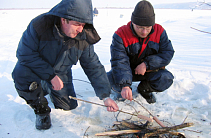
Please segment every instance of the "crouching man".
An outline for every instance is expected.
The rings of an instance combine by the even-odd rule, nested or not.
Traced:
[[[162,92],[167,89],[172,85],[174,76],[165,68],[170,62],[174,54],[174,50],[165,30],[161,25],[155,23],[155,16],[154,9],[150,2],[145,0],[138,2],[133,12],[131,17],[131,21],[125,25],[121,27],[114,33],[112,43],[110,47],[111,55],[111,71],[107,73],[111,85],[114,90],[121,92],[121,95],[115,97],[121,97],[125,99],[132,100],[133,98],[131,87],[133,81],[138,81],[140,82],[137,88],[138,92],[149,103],[155,103],[156,99],[152,92]]]
[[[40,130],[45,129],[49,129],[51,126],[50,114],[51,110],[45,97],[45,94],[43,90],[42,84],[47,84],[48,89],[50,89],[50,97],[56,109],[71,110],[77,107],[77,101],[69,98],[69,96],[76,97],[72,81],[72,74],[71,67],[76,64],[78,59],[85,73],[88,77],[94,89],[97,96],[102,100],[104,100],[104,104],[108,107],[107,111],[118,111],[118,106],[112,99],[108,98],[110,94],[110,85],[104,67],[100,62],[94,50],[93,44],[97,43],[100,39],[100,38],[93,25],[93,16],[91,0],[63,0],[48,12],[40,15],[32,20],[23,34],[18,46],[17,55],[18,61],[12,73],[16,89],[20,97],[21,97],[33,108],[36,115],[36,128]]]

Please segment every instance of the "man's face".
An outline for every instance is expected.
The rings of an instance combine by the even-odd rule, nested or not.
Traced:
[[[61,18],[61,28],[64,34],[65,33],[68,37],[74,38],[79,34],[77,33],[81,33],[85,25],[85,23],[83,23],[71,20],[69,21],[63,18]]]
[[[149,34],[151,32],[152,26],[140,26],[133,23],[132,22],[135,31],[137,35],[141,38],[146,38]]]

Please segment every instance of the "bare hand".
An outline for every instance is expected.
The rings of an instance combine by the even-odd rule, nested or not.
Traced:
[[[111,112],[115,112],[119,110],[119,108],[115,102],[110,98],[109,98],[104,101],[104,105],[107,106],[107,111]]]
[[[127,87],[123,87],[121,93],[121,94],[124,99],[128,99],[128,100],[132,101],[133,97],[132,95],[132,91],[129,86],[125,86]]]
[[[62,80],[56,75],[51,81],[52,87],[54,90],[61,90],[64,86]]]
[[[144,75],[146,71],[146,65],[143,61],[142,63],[138,65],[135,69],[135,74],[140,75]]]

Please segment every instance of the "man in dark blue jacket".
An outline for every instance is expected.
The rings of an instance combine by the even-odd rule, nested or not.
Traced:
[[[36,128],[40,130],[43,129],[48,129],[51,127],[50,112],[51,110],[45,97],[45,93],[43,91],[43,87],[47,85],[48,89],[50,89],[50,97],[56,109],[71,110],[77,108],[77,101],[69,98],[69,96],[76,97],[72,81],[72,74],[71,67],[76,64],[78,59],[85,73],[88,77],[94,89],[96,94],[104,103],[108,111],[117,111],[118,107],[114,101],[109,97],[111,88],[104,67],[100,62],[94,50],[93,44],[97,43],[100,39],[100,38],[93,25],[93,16],[91,0],[63,0],[48,12],[40,15],[32,20],[23,34],[18,46],[17,53],[18,61],[13,71],[12,76],[14,80],[15,87],[20,97],[21,97],[33,108],[36,115]]]
[[[128,24],[121,27],[114,33],[112,42],[111,47],[111,71],[107,73],[110,83],[114,90],[122,93],[116,98],[121,97],[125,99],[131,100],[133,99],[131,86],[133,81],[140,81],[140,82],[137,88],[138,93],[139,93],[145,98],[148,103],[155,103],[156,99],[152,92],[162,92],[170,87],[173,82],[173,75],[168,71],[165,68],[170,62],[174,54],[174,50],[172,46],[171,42],[168,38],[166,32],[162,26],[158,24],[155,24],[155,18],[154,9],[150,2],[144,0],[137,3],[137,4],[131,17],[131,20]]]

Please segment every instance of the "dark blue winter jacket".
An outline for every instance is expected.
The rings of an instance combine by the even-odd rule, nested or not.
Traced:
[[[145,39],[142,39],[136,35],[131,22],[128,23],[128,24],[121,27],[114,33],[112,42],[111,47],[111,59],[112,73],[114,77],[115,83],[121,87],[128,86],[132,85],[132,78],[134,74],[134,71],[137,66],[143,62],[145,62],[146,66],[147,66],[147,70],[153,70],[158,69],[162,67],[167,66],[170,62],[174,54],[174,51],[170,40],[169,40],[165,30],[164,29],[161,25],[157,24],[154,25],[151,32],[150,33]]]
[[[67,70],[69,69],[79,61],[85,73],[88,77],[91,83],[95,90],[97,96],[101,99],[109,96],[110,92],[110,86],[104,67],[100,62],[94,50],[93,44],[97,43],[101,39],[93,26],[93,16],[92,9],[91,0],[63,0],[57,5],[48,12],[38,16],[31,21],[23,35],[19,43],[17,53],[18,63],[25,66],[29,68],[43,80],[49,81],[57,74],[66,74]],[[76,38],[72,38],[68,37],[60,31],[60,17],[84,23],[87,23],[84,27],[83,32],[78,34]]]

